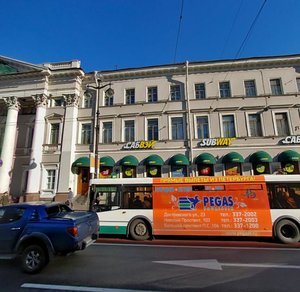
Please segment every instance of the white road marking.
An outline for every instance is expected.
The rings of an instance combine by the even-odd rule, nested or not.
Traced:
[[[93,287],[78,286],[60,285],[55,285],[41,284],[29,283],[25,283],[21,285],[21,288],[39,289],[54,290],[72,291],[89,292],[148,292],[144,290],[120,289],[107,288]]]
[[[177,265],[182,266],[200,268],[204,269],[217,270],[223,270],[222,266],[236,267],[257,268],[267,268],[288,269],[300,269],[300,266],[292,265],[279,264],[269,263],[264,264],[258,263],[225,263],[219,262],[215,259],[206,259],[204,260],[190,260],[158,261],[154,261],[154,263],[173,265]]]

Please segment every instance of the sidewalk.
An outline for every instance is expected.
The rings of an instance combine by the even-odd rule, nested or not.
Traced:
[[[84,211],[88,210],[88,196],[86,195],[77,195],[74,200],[73,205],[73,210],[84,210]]]

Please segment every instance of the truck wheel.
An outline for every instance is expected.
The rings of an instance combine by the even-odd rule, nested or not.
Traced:
[[[145,240],[149,239],[149,229],[145,221],[140,219],[137,219],[133,221],[130,226],[129,231],[131,237],[136,240]]]
[[[295,243],[299,242],[300,238],[300,232],[298,226],[292,221],[287,219],[283,219],[277,223],[275,229],[277,238],[283,243]]]
[[[30,245],[24,249],[21,256],[22,270],[27,273],[33,274],[39,272],[47,263],[47,256],[45,251],[41,246],[37,245]]]

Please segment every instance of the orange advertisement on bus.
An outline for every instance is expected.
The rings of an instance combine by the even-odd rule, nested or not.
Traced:
[[[226,177],[168,178],[160,178],[154,179],[153,190],[153,233],[157,235],[189,235],[234,236],[272,236],[272,224],[269,204],[266,186],[263,177],[239,176],[241,177]]]

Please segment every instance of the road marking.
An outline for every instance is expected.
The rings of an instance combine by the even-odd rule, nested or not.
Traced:
[[[76,286],[62,285],[55,285],[41,284],[29,283],[25,283],[21,285],[21,288],[39,289],[56,290],[71,291],[90,292],[147,292],[146,290],[142,290],[122,289],[105,288],[95,287]]]
[[[154,261],[154,264],[155,263],[184,266],[188,267],[192,267],[205,269],[216,270],[223,270],[222,268],[223,266],[234,267],[258,268],[267,268],[288,269],[300,269],[300,266],[293,265],[277,264],[272,264],[248,263],[242,264],[244,263],[223,263],[219,262],[215,259],[206,259],[204,260],[191,260],[159,261]]]

